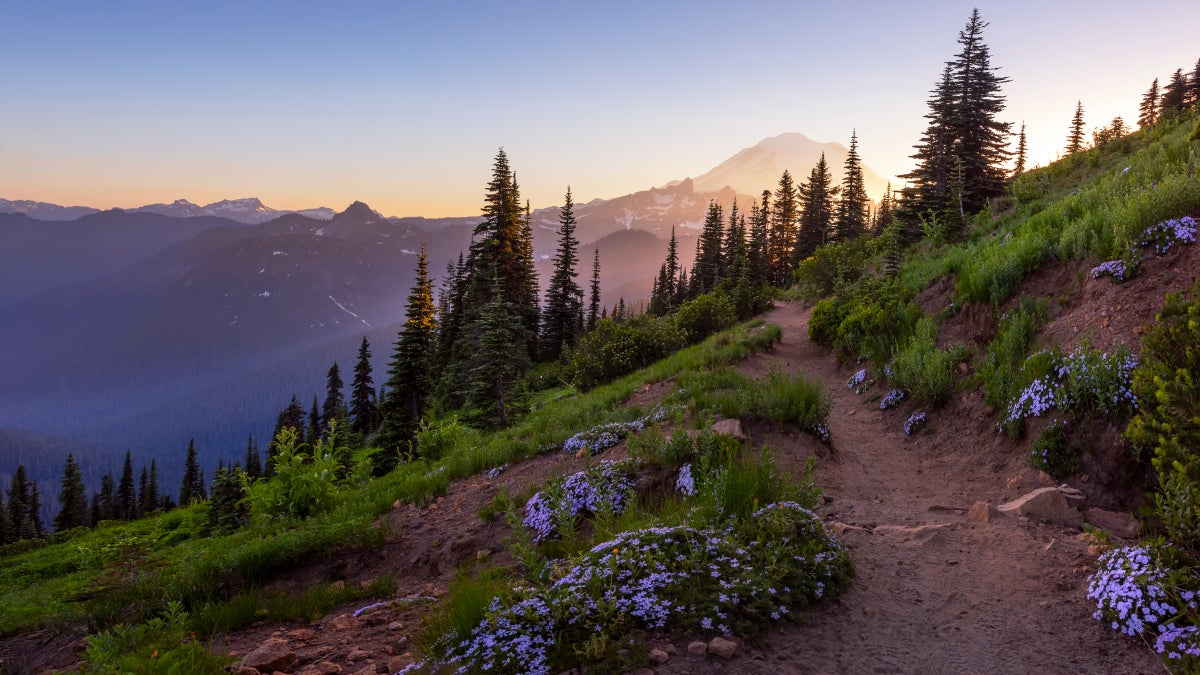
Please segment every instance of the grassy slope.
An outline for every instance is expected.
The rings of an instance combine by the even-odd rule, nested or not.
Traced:
[[[563,389],[541,393],[533,411],[514,427],[486,437],[469,431],[457,437],[438,462],[415,461],[386,476],[340,492],[333,509],[304,521],[284,520],[262,523],[225,536],[206,536],[207,505],[197,505],[131,523],[110,523],[80,534],[55,535],[48,546],[12,545],[0,551],[0,635],[9,635],[43,626],[87,623],[92,630],[120,621],[139,620],[160,613],[168,601],[177,600],[193,611],[267,583],[273,576],[319,556],[332,556],[340,550],[381,545],[385,536],[376,521],[397,500],[421,503],[445,493],[448,481],[537,454],[543,448],[558,445],[574,433],[600,423],[635,418],[641,413],[620,404],[645,383],[666,379],[679,373],[738,360],[778,339],[778,328],[751,322],[679,352],[641,371],[584,393]]]

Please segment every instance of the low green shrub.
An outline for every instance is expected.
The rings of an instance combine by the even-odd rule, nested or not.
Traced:
[[[880,239],[872,237],[860,237],[847,241],[830,243],[819,246],[810,257],[798,263],[794,274],[795,284],[794,289],[800,298],[812,301],[827,297],[839,289],[859,279],[863,273],[863,267],[880,246]]]
[[[644,314],[620,323],[608,319],[599,321],[596,328],[581,339],[575,350],[573,384],[582,389],[589,389],[646,366],[681,348],[687,341],[686,336],[671,319],[657,319]]]
[[[902,294],[895,281],[885,281],[869,285],[851,301],[837,330],[834,346],[845,355],[867,359],[877,368],[881,368],[890,359],[897,348],[908,340],[921,313],[919,308]]]
[[[1156,510],[1166,529],[1169,539],[1189,551],[1191,555],[1200,557],[1200,417],[1200,282],[1185,293],[1168,295],[1162,308],[1142,339],[1143,365],[1134,372],[1133,389],[1143,404],[1126,429],[1125,436],[1140,453],[1152,452],[1152,462],[1159,479],[1160,488],[1156,498]]]
[[[1025,297],[1017,309],[1002,317],[996,334],[976,364],[976,371],[983,383],[985,401],[994,408],[1001,408],[1015,396],[1018,390],[1017,377],[1036,338],[1039,327],[1047,319],[1049,304],[1045,298],[1034,299]]]
[[[724,294],[715,292],[704,294],[683,303],[675,313],[675,325],[685,335],[690,342],[696,342],[712,334],[730,327],[737,321],[737,315],[734,305]]]
[[[86,638],[85,658],[90,671],[96,673],[169,673],[183,675],[206,675],[221,671],[236,659],[212,654],[198,641],[190,629],[189,616],[180,602],[169,602],[162,616],[156,617],[138,626],[116,625],[111,629]]]
[[[1066,422],[1062,420],[1054,420],[1032,441],[1029,461],[1034,468],[1044,471],[1058,481],[1073,473],[1078,467],[1079,451],[1070,441]]]
[[[892,365],[892,382],[909,393],[917,400],[935,406],[939,406],[948,401],[954,387],[954,367],[967,357],[966,350],[961,345],[945,350],[936,348],[937,328],[932,318],[926,317],[917,322],[914,333],[907,343],[897,352]]]

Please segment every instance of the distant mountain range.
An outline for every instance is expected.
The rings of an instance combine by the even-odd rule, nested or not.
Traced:
[[[324,208],[293,212],[272,210],[256,198],[198,206],[185,200],[122,211],[0,200],[0,373],[0,486],[21,457],[61,454],[35,463],[42,472],[60,466],[68,450],[97,456],[132,448],[136,457],[159,457],[164,485],[174,485],[182,451],[193,436],[209,463],[240,456],[250,433],[262,439],[294,392],[308,405],[323,388],[324,371],[337,359],[347,377],[361,336],[372,340],[377,384],[382,383],[413,278],[416,252],[426,244],[432,273],[440,278],[448,263],[466,249],[479,216],[454,218],[386,217],[359,201],[338,213]],[[746,207],[763,188],[773,190],[785,166],[801,181],[823,150],[836,176],[846,149],[787,133],[743,151],[706,174],[623,196],[577,204],[581,284],[588,280],[593,248],[600,251],[605,304],[611,306],[622,296],[630,306],[646,299],[674,227],[686,266],[710,199],[729,207],[735,198]],[[533,212],[535,258],[543,285],[550,275],[560,208],[548,207]],[[92,479],[117,465],[117,454],[105,463],[97,459],[84,469]]]
[[[127,213],[149,213],[180,218],[207,217],[225,218],[245,224],[259,224],[290,213],[296,213],[320,220],[330,220],[335,214],[334,210],[324,207],[295,211],[278,210],[266,206],[257,197],[232,200],[224,200],[203,206],[197,205],[185,199],[179,199],[169,204],[151,204],[123,211]],[[47,221],[70,221],[100,212],[100,209],[81,206],[64,207],[48,203],[24,200],[12,200],[0,199],[0,214],[23,214],[35,219]]]

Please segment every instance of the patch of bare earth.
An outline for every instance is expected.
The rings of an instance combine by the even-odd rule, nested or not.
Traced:
[[[903,422],[913,405],[885,411],[843,385],[853,368],[839,365],[833,355],[807,341],[808,311],[794,306],[778,307],[766,318],[783,326],[783,341],[773,353],[752,358],[744,367],[757,375],[772,367],[798,370],[823,382],[835,399],[828,425],[833,438],[832,454],[817,463],[817,481],[828,500],[821,512],[840,534],[856,564],[857,576],[838,601],[802,612],[799,623],[785,623],[741,649],[731,662],[679,651],[658,673],[1028,673],[1061,672],[1145,673],[1162,671],[1152,651],[1091,619],[1093,608],[1086,599],[1086,577],[1094,568],[1094,557],[1077,537],[1081,530],[1002,515],[984,524],[967,523],[965,512],[976,500],[998,505],[1039,486],[1037,473],[1027,466],[1021,446],[994,432],[994,418],[976,393],[961,396],[930,416],[931,424],[916,436],[904,437]],[[772,445],[782,462],[795,464],[816,451],[808,440],[792,445],[776,437]]]

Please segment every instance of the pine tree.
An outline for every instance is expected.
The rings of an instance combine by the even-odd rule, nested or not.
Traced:
[[[959,155],[963,161],[964,171],[963,208],[968,215],[978,212],[990,198],[1004,194],[1007,186],[1007,173],[1002,166],[1009,159],[1008,142],[1011,123],[999,122],[994,118],[1004,110],[1004,98],[999,89],[1010,79],[998,75],[990,63],[990,51],[982,38],[983,29],[989,25],[980,18],[978,9],[974,9],[965,29],[960,32],[958,42],[963,48],[952,63],[955,73],[955,89],[960,98],[957,122],[957,139],[961,144]]]
[[[11,516],[4,495],[3,490],[0,490],[0,546],[13,542],[15,539],[13,535],[13,528],[11,522]]]
[[[748,250],[748,277],[755,285],[769,282],[769,270],[767,234],[770,214],[770,200],[771,194],[769,190],[763,190],[761,197],[761,206],[752,205],[750,223]]]
[[[477,322],[476,331],[482,338],[478,346],[480,359],[471,373],[471,382],[466,404],[471,413],[472,421],[486,427],[509,425],[515,389],[521,375],[529,366],[528,352],[523,348],[519,338],[523,330],[519,315],[503,293],[500,279],[498,274],[494,279],[492,298]]]
[[[318,398],[314,393],[312,404],[308,416],[307,438],[310,444],[315,444],[322,436],[321,414],[318,405]]]
[[[31,537],[33,530],[32,523],[28,517],[31,498],[30,484],[25,467],[22,463],[17,468],[12,477],[8,491],[8,508],[12,531],[11,537],[14,542]]]
[[[212,494],[208,515],[210,528],[218,532],[229,532],[245,525],[248,521],[248,511],[242,500],[245,496],[245,491],[237,471],[228,469],[222,466],[215,472],[212,482]]]
[[[911,157],[918,161],[913,170],[899,177],[909,180],[902,192],[903,198],[896,216],[905,222],[914,224],[923,219],[941,217],[949,208],[948,190],[953,161],[952,150],[956,131],[954,121],[957,111],[957,98],[954,88],[950,63],[945,65],[941,80],[928,101],[929,111],[925,116],[929,124]]]
[[[352,418],[351,432],[361,439],[373,433],[379,424],[372,369],[370,361],[372,356],[367,338],[364,336],[360,344],[351,387],[351,395],[350,414]]]
[[[58,498],[60,509],[54,520],[54,529],[59,532],[78,527],[90,525],[90,520],[87,497],[81,471],[72,454],[68,454],[63,476],[61,480]]]
[[[692,273],[692,283],[697,290],[693,295],[698,295],[714,289],[720,278],[724,219],[722,207],[714,201],[710,201],[703,226],[698,240],[698,250]]]
[[[382,452],[373,458],[376,473],[385,473],[393,468],[392,464],[398,452],[406,449],[427,409],[434,383],[434,369],[433,354],[437,339],[437,318],[432,296],[432,282],[429,278],[425,248],[423,243],[417,260],[416,278],[407,299],[405,323],[398,337],[390,364],[387,383],[387,394],[380,407],[382,423],[379,445],[390,453],[385,456]],[[520,342],[520,348],[525,349],[525,343]]]
[[[186,506],[194,502],[201,501],[206,498],[206,494],[203,473],[199,466],[193,438],[191,439],[188,446],[183,477],[180,490],[179,505]]]
[[[801,208],[800,221],[793,257],[793,264],[808,258],[828,237],[834,220],[835,198],[840,190],[832,185],[832,176],[823,153],[811,171],[807,182],[801,185],[799,195]]]
[[[477,332],[483,325],[481,318],[485,308],[492,303],[496,279],[502,293],[516,315],[520,330],[514,337],[529,357],[528,362],[536,356],[539,321],[537,277],[534,269],[531,216],[527,203],[522,207],[515,173],[510,168],[506,154],[501,148],[494,161],[492,178],[486,189],[483,221],[475,227],[465,266],[464,284],[466,288],[463,300],[460,332],[456,337],[442,374],[439,388],[448,405],[461,405],[470,388],[470,375],[479,364],[478,346],[484,337]]]
[[[744,233],[739,233],[739,220],[744,224],[744,218],[739,211],[737,200],[735,195],[729,214],[727,228],[722,236],[719,277],[724,279],[730,276],[730,271],[735,264],[735,260],[739,254],[744,255]]]
[[[793,248],[797,240],[797,225],[799,218],[798,194],[789,171],[785,170],[781,176],[779,185],[775,192],[773,205],[770,215],[770,228],[768,232],[768,253],[771,284],[782,287],[789,283]],[[697,273],[694,267],[693,279]]]
[[[134,480],[134,472],[131,459],[131,453],[127,450],[119,484],[117,488],[116,499],[116,518],[122,520],[134,520],[137,516],[137,498]]]
[[[460,252],[456,263],[452,262],[447,266],[447,275],[443,280],[439,298],[438,317],[439,326],[438,339],[438,354],[435,365],[435,372],[446,373],[451,369],[455,346],[462,331],[465,320],[465,315],[466,274],[463,254]],[[377,399],[381,404],[385,397],[381,394]]]
[[[579,243],[575,235],[576,223],[573,211],[574,205],[571,190],[568,186],[559,218],[558,248],[553,260],[554,268],[546,294],[546,307],[543,317],[541,356],[544,360],[557,360],[563,352],[564,347],[573,348],[584,331],[583,312],[584,292],[576,281]]]
[[[853,130],[847,157],[844,164],[845,172],[841,188],[841,197],[838,202],[837,211],[832,237],[834,241],[848,241],[864,234],[866,230],[869,199],[865,190],[862,165],[857,149],[857,141],[856,130]]]
[[[1198,59],[1193,71],[1190,73],[1188,91],[1185,102],[1187,107],[1194,107],[1200,105],[1200,59]]]
[[[1066,154],[1069,155],[1079,152],[1084,149],[1084,126],[1083,109],[1081,101],[1078,101],[1076,110],[1071,123],[1071,129],[1067,141]]]
[[[244,466],[244,470],[249,479],[253,481],[262,477],[263,473],[262,464],[259,452],[252,435],[248,439],[246,454],[243,462]]]
[[[1009,78],[999,76],[990,63],[990,51],[982,38],[983,29],[987,27],[976,8],[958,36],[961,51],[946,65],[941,80],[929,101],[928,126],[912,157],[919,162],[913,171],[901,177],[910,180],[897,215],[910,225],[928,217],[959,219],[958,213],[977,213],[989,199],[1005,192],[1008,173],[1003,167],[1010,156],[1007,145],[1011,124],[997,121],[996,116],[1004,109],[1004,98],[999,89]],[[959,165],[961,187],[951,194],[951,178]]]
[[[142,501],[143,507],[143,513],[148,513],[159,509],[163,507],[163,497],[160,493],[159,489],[156,462],[153,458],[150,466],[148,486]]]
[[[1159,82],[1156,77],[1151,86],[1143,96],[1139,106],[1139,117],[1138,122],[1139,128],[1143,129],[1155,123],[1159,117],[1160,107]]]
[[[323,404],[321,416],[321,430],[328,429],[331,421],[338,418],[343,412],[345,407],[344,383],[340,375],[339,366],[335,360],[327,373],[326,397]]]
[[[38,484],[34,481],[30,481],[30,495],[27,512],[28,516],[28,521],[32,534],[32,538],[41,538],[44,534],[44,527],[40,516],[41,506]]]
[[[894,220],[894,210],[891,184],[889,180],[873,219],[871,229],[876,236],[880,236],[884,234],[891,225]]]
[[[1177,69],[1168,84],[1164,87],[1160,105],[1160,116],[1171,116],[1180,112],[1184,109],[1188,94],[1189,84],[1183,74],[1182,69]]]
[[[678,292],[677,285],[677,280],[680,267],[678,255],[678,247],[675,226],[672,225],[664,271],[667,283],[666,287],[661,290],[668,303],[667,312],[672,311],[675,307],[674,299]]]
[[[594,250],[593,269],[590,286],[590,290],[589,305],[587,317],[587,330],[591,331],[595,329],[599,316],[601,304],[600,297],[600,261],[598,248]]]
[[[1013,173],[1014,178],[1024,173],[1026,169],[1027,153],[1026,124],[1023,121],[1020,129],[1016,154],[1016,158]]]
[[[147,511],[146,507],[147,503],[148,483],[149,483],[147,467],[143,465],[140,473],[138,482],[137,505],[137,517],[142,517],[146,515]]]
[[[95,495],[94,499],[92,525],[96,525],[101,521],[117,520],[118,514],[118,508],[115,483],[112,473],[108,472],[102,477],[100,490]]]
[[[294,393],[289,404],[277,417],[277,421],[271,437],[273,441],[269,444],[266,465],[264,469],[265,475],[269,477],[273,473],[270,460],[275,456],[274,440],[284,428],[294,428],[298,435],[296,442],[298,446],[306,441],[304,433],[305,429],[305,412]]]

